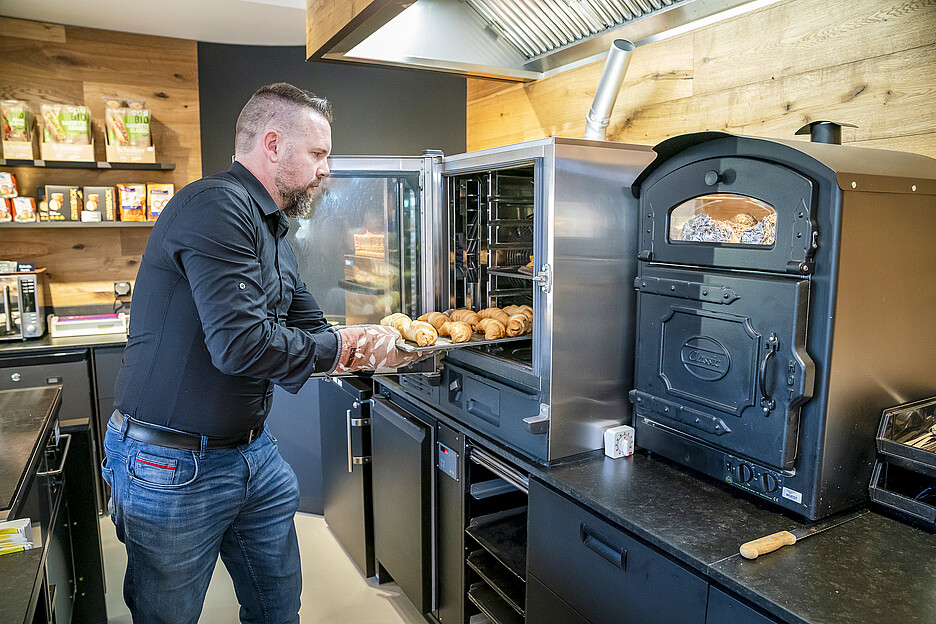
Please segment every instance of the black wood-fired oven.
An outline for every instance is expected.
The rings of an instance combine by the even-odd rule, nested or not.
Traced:
[[[874,431],[883,408],[936,394],[936,160],[917,155],[828,144],[761,139],[708,132],[679,136],[657,145],[658,158],[641,174],[633,187],[640,200],[640,221],[635,388],[631,393],[638,445],[710,475],[812,520],[865,502],[874,454]]]

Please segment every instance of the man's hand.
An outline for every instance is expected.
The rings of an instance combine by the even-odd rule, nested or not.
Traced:
[[[339,338],[339,355],[333,373],[348,373],[363,370],[376,370],[382,368],[398,368],[416,361],[420,356],[416,353],[408,353],[397,348],[397,341],[402,339],[400,333],[394,328],[378,325],[360,325],[340,328],[336,330]]]

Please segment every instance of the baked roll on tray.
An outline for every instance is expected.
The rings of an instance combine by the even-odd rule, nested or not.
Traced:
[[[438,333],[434,326],[427,322],[417,320],[414,321],[404,314],[400,313],[395,313],[380,320],[380,325],[390,326],[397,330],[405,339],[415,343],[420,347],[431,346],[435,344],[438,338]]]
[[[469,341],[473,333],[473,329],[469,323],[462,321],[452,321],[451,320],[442,324],[438,329],[440,336],[448,336],[453,343],[461,343]]]
[[[450,318],[444,314],[439,312],[430,312],[417,317],[419,321],[429,322],[438,332],[445,323],[450,322]]]
[[[450,318],[455,321],[463,321],[468,323],[472,327],[473,331],[482,318],[475,312],[468,309],[457,309],[451,313]]]
[[[482,318],[475,329],[476,332],[483,333],[486,340],[490,340],[499,339],[505,337],[506,331],[505,325],[495,318]]]

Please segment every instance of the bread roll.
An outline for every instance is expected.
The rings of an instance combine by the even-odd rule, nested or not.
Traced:
[[[460,309],[453,311],[450,317],[453,320],[467,322],[475,330],[477,323],[482,319],[478,314],[471,310],[465,309]]]
[[[418,320],[430,323],[438,331],[444,323],[450,322],[450,318],[444,314],[439,312],[429,312],[419,317]]]
[[[410,318],[406,315],[401,313],[395,313],[385,317],[380,320],[380,325],[387,326],[392,326],[392,322],[400,317]]]
[[[448,321],[438,328],[439,335],[449,337],[453,343],[460,343],[469,341],[473,332],[471,325],[463,321]]]
[[[487,340],[499,339],[504,337],[506,333],[506,329],[503,323],[496,319],[492,318],[483,318],[474,330],[480,333],[484,332],[484,338]]]
[[[427,322],[417,320],[411,322],[407,332],[401,332],[407,340],[415,342],[418,346],[423,347],[430,346],[436,343],[438,337],[438,333],[435,327]]]
[[[519,336],[530,332],[532,328],[532,323],[524,314],[515,314],[510,316],[507,324],[505,327],[507,336],[512,337]]]
[[[493,318],[499,321],[502,325],[506,325],[509,319],[509,315],[499,308],[493,307],[481,309],[478,313],[481,319],[488,318]]]
[[[520,306],[516,305],[510,305],[502,308],[504,312],[511,316],[518,313]]]

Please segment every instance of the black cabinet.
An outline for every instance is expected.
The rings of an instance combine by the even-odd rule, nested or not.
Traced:
[[[320,441],[319,389],[324,383],[317,380],[310,380],[296,394],[292,394],[274,385],[273,402],[266,423],[277,442],[280,453],[297,475],[300,497],[298,510],[306,513],[323,514],[323,502],[322,447]]]
[[[613,525],[538,481],[533,481],[530,488],[529,505],[529,572],[586,620],[594,624],[625,624],[631,622],[645,624],[705,624],[708,588],[707,581]]]
[[[530,574],[527,580],[527,621],[531,624],[540,622],[554,624],[589,624],[588,621],[555,594],[543,585],[534,575]]]
[[[722,590],[712,586],[709,589],[707,616],[705,620],[706,624],[776,624],[777,621],[763,614]]]
[[[424,614],[434,610],[433,545],[433,489],[432,452],[435,440],[433,423],[422,419],[386,399],[377,397],[373,399],[371,411],[373,474],[374,548],[379,565],[389,573],[412,603]]]
[[[371,578],[376,572],[373,539],[373,517],[371,479],[370,399],[374,388],[370,379],[349,378],[308,382],[319,385],[318,396],[319,402],[324,510],[324,516],[329,528],[362,574]]]

